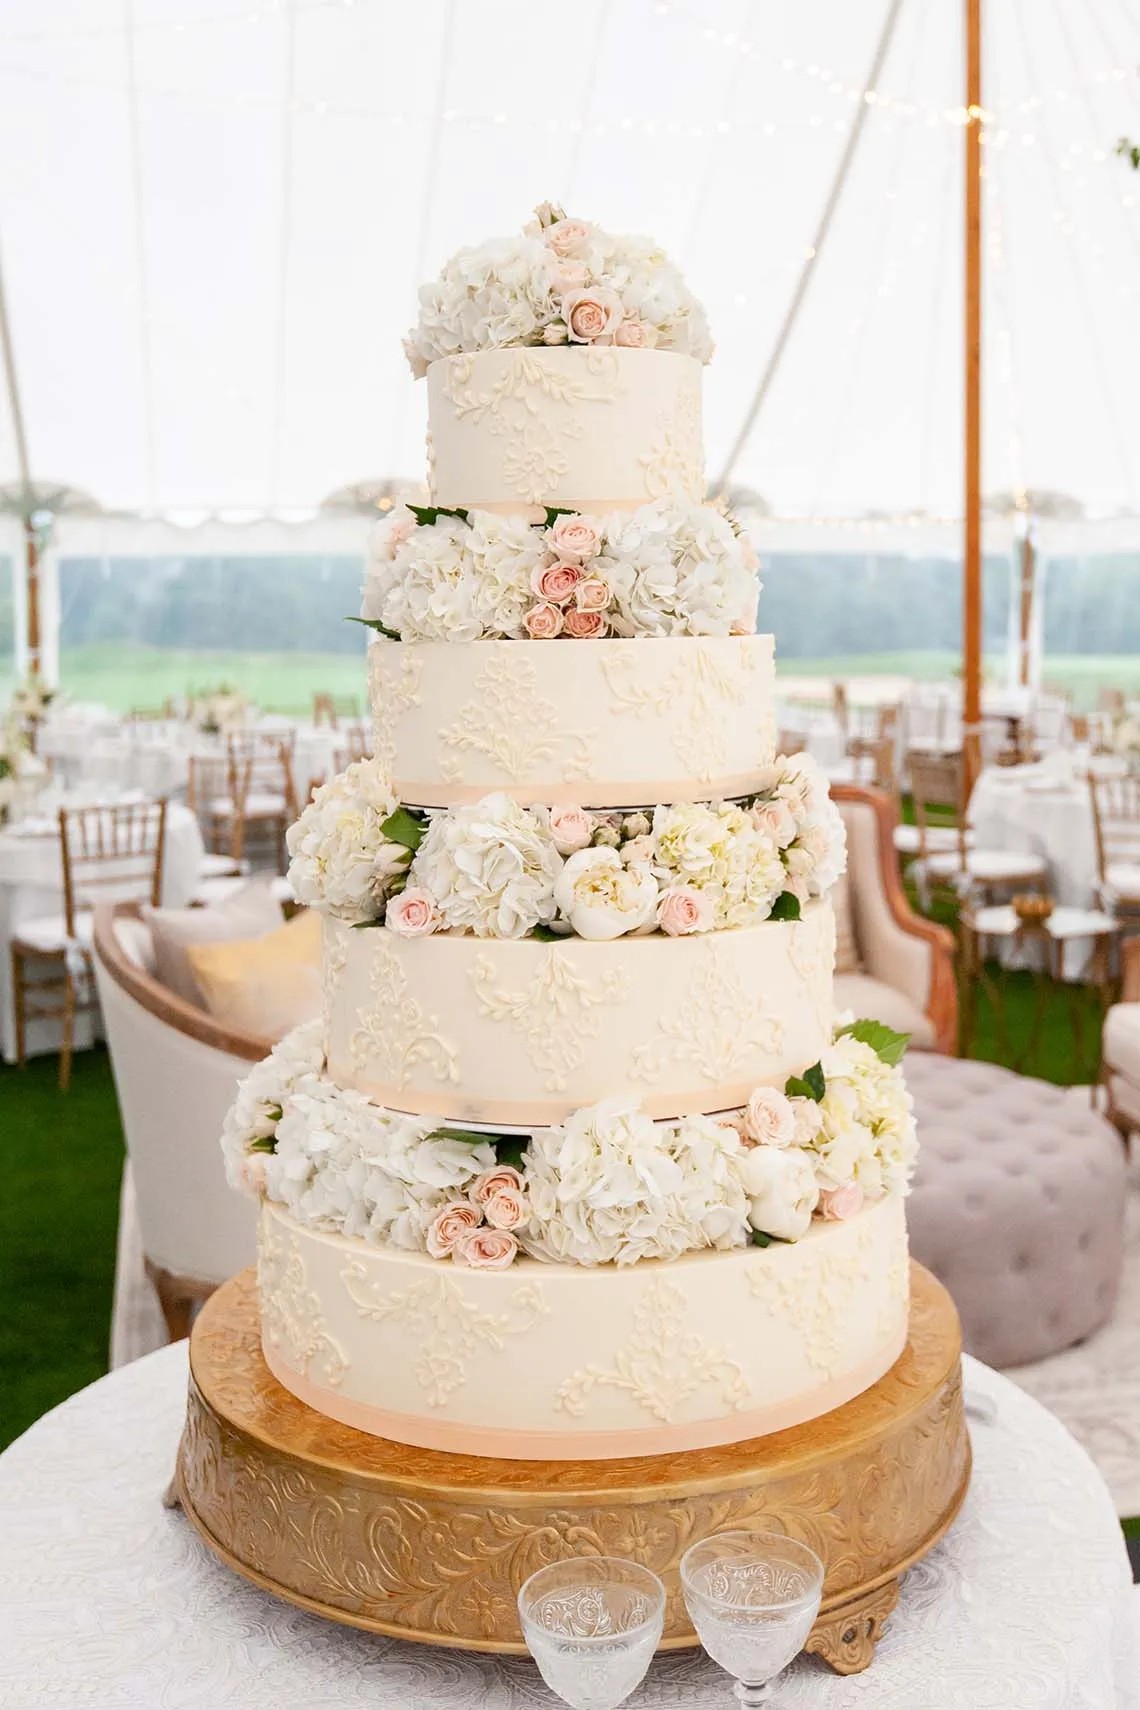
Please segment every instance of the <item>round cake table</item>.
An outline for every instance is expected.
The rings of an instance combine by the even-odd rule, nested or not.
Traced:
[[[529,1659],[469,1655],[372,1637],[309,1616],[256,1590],[212,1559],[183,1515],[162,1506],[183,1421],[187,1375],[186,1344],[177,1344],[119,1370],[50,1412],[0,1457],[0,1705],[41,1710],[158,1710],[279,1710],[284,1703],[302,1710],[539,1710],[554,1703]],[[946,1540],[905,1578],[900,1602],[866,1674],[841,1679],[815,1660],[802,1659],[781,1683],[779,1703],[788,1710],[1010,1710],[1140,1710],[1136,1604],[1119,1527],[1100,1475],[1056,1420],[1007,1380],[967,1359],[967,1392],[993,1419],[973,1424],[975,1471],[964,1509]],[[728,1710],[730,1682],[700,1652],[660,1656],[632,1705],[637,1710]]]

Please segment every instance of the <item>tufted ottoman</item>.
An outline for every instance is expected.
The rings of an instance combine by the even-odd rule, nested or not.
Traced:
[[[1040,1359],[1090,1334],[1112,1315],[1123,1259],[1122,1228],[1125,1191],[1125,1155],[1118,1133],[1090,1107],[1088,1088],[1063,1089],[988,1064],[913,1051],[905,1064],[918,1118],[920,1157],[908,1214],[912,1254],[947,1286],[959,1310],[967,1351],[998,1368]]]

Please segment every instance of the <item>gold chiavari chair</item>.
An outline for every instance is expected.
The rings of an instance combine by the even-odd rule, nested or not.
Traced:
[[[40,1020],[58,1020],[61,1024],[59,1087],[69,1089],[76,1014],[96,1008],[91,950],[95,902],[142,900],[160,904],[167,806],[165,799],[59,810],[58,830],[63,882],[63,914],[20,921],[11,941],[10,950],[17,1061],[22,1067],[26,1060],[28,1023]]]
[[[325,692],[313,694],[312,711],[312,721],[315,726],[326,724],[337,730],[341,720],[359,720],[360,714],[359,698],[351,696],[338,696]]]
[[[1090,772],[1089,781],[1098,868],[1098,900],[1101,907],[1119,919],[1133,925],[1140,924],[1140,777],[1134,775],[1106,776]]]
[[[1049,870],[1043,857],[1028,852],[978,849],[969,839],[966,823],[965,771],[963,754],[936,755],[912,751],[907,758],[917,832],[921,887],[927,897],[932,883],[956,899],[966,896],[987,902],[996,892],[1007,893],[1022,889],[1045,889]],[[932,840],[933,833],[952,839],[952,848],[939,850]]]
[[[298,806],[293,774],[294,734],[242,733],[227,737],[226,748],[228,792],[216,800],[211,804],[213,815],[229,827],[227,851],[236,862],[245,859],[250,843],[269,844],[275,870],[283,872],[286,830],[297,816]]]

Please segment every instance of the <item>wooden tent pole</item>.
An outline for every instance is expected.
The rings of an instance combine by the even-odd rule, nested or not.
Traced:
[[[981,453],[981,0],[965,0],[966,96],[965,161],[964,402],[963,703],[964,759],[967,790],[971,789],[980,769],[981,669],[982,654]]]
[[[1031,527],[1027,526],[1025,534],[1020,544],[1019,560],[1020,564],[1019,599],[1019,643],[1018,681],[1021,687],[1029,687],[1031,675],[1031,636],[1035,596],[1036,568],[1036,553]]]
[[[26,675],[31,679],[37,679],[40,675],[41,655],[39,551],[39,542],[36,529],[30,515],[25,515],[24,520],[26,562],[26,622],[25,626],[27,659]]]

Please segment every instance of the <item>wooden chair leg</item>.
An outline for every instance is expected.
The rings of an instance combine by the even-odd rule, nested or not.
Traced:
[[[200,1307],[216,1285],[202,1283],[188,1278],[180,1277],[147,1259],[145,1263],[146,1273],[156,1292],[166,1327],[169,1342],[175,1342],[189,1336],[196,1308]]]
[[[23,1069],[26,1065],[27,1027],[24,957],[14,942],[10,950],[11,973],[17,1066]]]
[[[65,968],[63,1006],[61,1018],[61,1034],[58,1090],[65,1092],[69,1091],[74,1043],[74,1029],[76,1006],[76,991],[73,973],[70,968]]]

